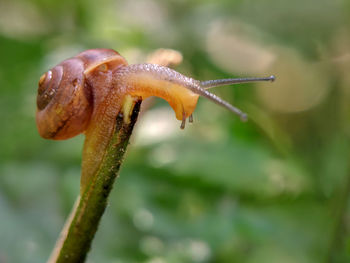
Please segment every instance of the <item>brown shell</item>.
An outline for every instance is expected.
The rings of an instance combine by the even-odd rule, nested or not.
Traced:
[[[92,49],[83,52],[72,58],[66,60],[51,69],[40,78],[37,99],[37,105],[36,120],[39,133],[42,137],[49,139],[68,139],[85,131],[89,123],[93,107],[93,100],[94,92],[86,77],[90,72],[103,71],[112,71],[116,68],[127,64],[124,58],[120,56],[118,52],[110,49]],[[97,87],[102,89],[104,87]]]

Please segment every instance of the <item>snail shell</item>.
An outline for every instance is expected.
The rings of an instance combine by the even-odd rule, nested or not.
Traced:
[[[83,52],[72,58],[66,60],[57,65],[41,76],[38,89],[37,104],[36,120],[39,133],[43,138],[54,139],[58,140],[71,138],[83,132],[87,129],[93,110],[95,92],[94,87],[102,89],[106,86],[106,77],[101,77],[89,78],[90,75],[101,75],[109,73],[123,65],[127,65],[126,60],[115,51],[110,49],[92,49]]]

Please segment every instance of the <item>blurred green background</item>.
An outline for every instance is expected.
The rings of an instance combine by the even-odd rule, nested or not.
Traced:
[[[104,47],[116,49],[131,63],[145,62],[148,54],[159,48],[173,48],[183,53],[183,62],[176,70],[200,80],[236,76],[261,76],[275,74],[278,80],[274,83],[250,84],[212,89],[215,93],[249,113],[249,122],[244,123],[224,109],[201,98],[194,117],[194,123],[182,131],[170,107],[160,99],[140,117],[120,177],[117,181],[87,262],[145,262],[149,263],[180,262],[238,262],[259,263],[350,262],[350,173],[349,169],[350,95],[350,2],[345,0],[267,0],[261,1],[223,0],[219,1],[149,0],[100,1],[0,0],[0,153],[0,262],[43,262],[47,259],[78,193],[83,136],[65,141],[47,141],[38,136],[35,123],[35,104],[38,78],[48,69],[62,60],[88,48]]]

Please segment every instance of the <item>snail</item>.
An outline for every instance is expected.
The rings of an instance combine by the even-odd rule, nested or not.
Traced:
[[[237,108],[207,90],[213,87],[247,82],[262,81],[274,81],[274,76],[263,78],[246,78],[199,81],[183,75],[172,69],[155,64],[138,64],[128,65],[127,61],[117,52],[111,49],[90,49],[60,63],[41,76],[38,89],[36,119],[39,134],[44,138],[58,140],[67,139],[84,132],[86,136],[84,145],[82,169],[82,185],[93,175],[102,159],[104,151],[113,132],[116,116],[121,112],[126,96],[139,97],[143,100],[151,96],[161,97],[168,102],[173,109],[177,119],[181,121],[181,129],[185,127],[186,119],[193,123],[192,113],[195,109],[199,96],[205,97],[238,115],[244,121],[247,115]]]

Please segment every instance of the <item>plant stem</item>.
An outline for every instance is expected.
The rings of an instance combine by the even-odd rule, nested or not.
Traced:
[[[330,244],[326,258],[325,262],[329,263],[336,262],[349,262],[349,257],[346,251],[346,238],[345,240],[347,229],[347,211],[349,203],[350,193],[350,167],[348,167],[348,172],[344,183],[343,188],[337,201],[337,205],[335,213],[335,222]]]
[[[82,197],[77,199],[77,206],[72,211],[70,216],[67,221],[66,225],[63,229],[48,263],[61,262],[69,263],[72,262],[84,262],[99,224],[101,218],[106,208],[108,198],[114,182],[118,175],[119,170],[122,163],[126,148],[139,112],[141,102],[137,101],[133,107],[129,122],[125,123],[121,114],[117,116],[115,130],[107,149],[106,154],[96,175],[92,183],[86,189],[82,195]]]

